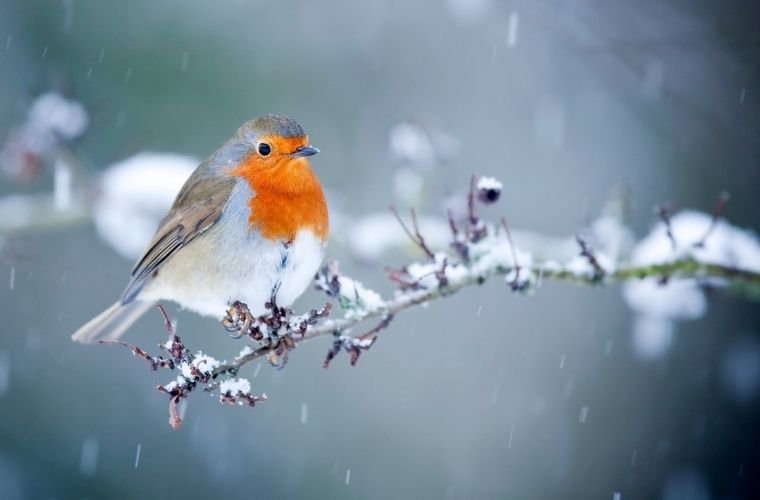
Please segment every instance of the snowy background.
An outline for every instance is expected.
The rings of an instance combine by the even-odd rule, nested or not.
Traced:
[[[531,298],[512,294],[500,280],[401,315],[352,369],[344,357],[323,370],[327,339],[299,346],[282,372],[253,363],[243,373],[271,399],[253,408],[228,408],[198,394],[189,400],[180,432],[167,427],[166,398],[151,388],[168,380],[117,347],[73,345],[68,335],[120,295],[135,254],[193,162],[214,150],[245,120],[270,111],[294,116],[322,151],[312,162],[328,192],[333,224],[329,257],[340,259],[342,270],[382,293],[392,290],[381,268],[419,257],[387,211],[388,204],[418,207],[423,231],[435,238],[444,208],[456,209],[473,170],[503,181],[502,200],[488,215],[507,214],[519,245],[525,230],[565,238],[594,223],[622,186],[628,190],[630,226],[639,240],[657,223],[651,207],[664,201],[709,214],[721,190],[732,193],[725,215],[734,226],[759,231],[760,88],[757,11],[746,2],[588,2],[465,0],[386,2],[169,2],[0,1],[0,233],[0,498],[253,496],[287,498],[751,498],[760,492],[760,455],[754,439],[760,416],[760,311],[755,304],[685,286],[674,311],[672,295],[653,305],[646,290],[544,284]],[[242,348],[215,323],[169,307],[187,344],[232,357]],[[149,313],[127,337],[148,348],[165,339],[159,313]],[[16,227],[52,194],[50,212],[66,218],[19,232]],[[629,256],[635,262],[665,240],[656,232]],[[684,228],[710,221],[702,215],[683,211]],[[323,297],[311,291],[299,301],[302,308],[319,304]]]

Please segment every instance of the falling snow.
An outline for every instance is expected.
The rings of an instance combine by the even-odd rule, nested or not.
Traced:
[[[95,438],[89,437],[83,441],[81,449],[79,470],[81,475],[88,477],[94,475],[97,468],[99,452],[99,443]]]
[[[580,411],[578,422],[581,423],[585,423],[587,420],[589,411],[589,407],[587,406],[583,406]]]
[[[302,424],[303,424],[307,423],[308,417],[308,407],[306,403],[302,403],[301,407],[300,416],[300,420]]]
[[[517,42],[518,29],[519,23],[519,17],[517,13],[514,12],[509,15],[508,25],[507,42],[508,47],[514,47]]]

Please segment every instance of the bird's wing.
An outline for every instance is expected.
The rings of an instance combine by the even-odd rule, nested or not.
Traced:
[[[235,184],[234,178],[226,176],[212,175],[202,165],[191,176],[180,191],[170,211],[160,224],[158,230],[142,256],[135,265],[132,271],[130,280],[121,298],[121,304],[127,304],[133,300],[151,277],[180,249],[214,225],[220,218]]]

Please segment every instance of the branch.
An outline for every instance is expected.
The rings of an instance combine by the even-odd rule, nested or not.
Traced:
[[[656,212],[663,222],[636,246],[630,263],[620,263],[616,256],[629,231],[619,220],[604,219],[603,232],[597,232],[593,224],[589,231],[589,241],[579,233],[567,243],[581,247],[560,260],[541,260],[517,247],[505,218],[499,218],[500,224],[488,223],[477,214],[476,204],[488,205],[498,200],[503,186],[497,179],[472,177],[470,184],[466,219],[458,225],[449,212],[450,252],[434,251],[420,232],[415,211],[411,212],[412,226],[404,224],[395,209],[391,209],[402,229],[427,257],[424,261],[410,263],[399,269],[388,269],[389,278],[397,287],[393,297],[385,299],[359,282],[339,273],[337,261],[324,266],[315,277],[315,287],[336,301],[343,317],[330,317],[332,303],[298,316],[288,308],[277,306],[275,296],[265,306],[267,313],[255,317],[245,303],[233,302],[221,323],[232,337],[251,340],[232,361],[219,361],[199,351],[195,355],[181,342],[164,312],[164,322],[170,338],[161,348],[171,355],[167,360],[125,342],[117,342],[148,362],[151,368],[179,369],[180,375],[173,381],[157,388],[170,396],[170,423],[175,429],[181,424],[177,404],[198,387],[218,394],[220,402],[253,405],[267,397],[253,395],[249,380],[235,378],[243,366],[263,356],[277,369],[284,368],[292,351],[301,343],[327,335],[333,338],[323,364],[325,369],[341,351],[347,352],[352,367],[400,312],[459,292],[466,288],[500,277],[513,293],[533,293],[545,280],[591,286],[648,280],[667,286],[673,280],[689,280],[696,286],[724,287],[731,292],[760,300],[760,242],[752,235],[720,221],[725,201],[720,201],[712,217],[701,214],[673,215],[663,207]],[[673,227],[679,228],[678,234],[702,236],[700,240],[675,242]],[[356,328],[370,321],[376,322],[373,327]]]
[[[469,286],[482,284],[495,276],[508,276],[516,268],[496,267],[479,273],[470,273],[456,281],[449,280],[448,285],[444,287],[412,291],[386,302],[384,307],[368,311],[350,318],[333,319],[308,328],[302,338],[294,339],[295,345],[320,337],[331,335],[337,337],[347,332],[352,328],[374,318],[396,315],[415,306],[452,295]],[[612,284],[648,278],[670,278],[693,279],[721,278],[732,281],[735,286],[732,290],[751,296],[749,289],[760,289],[760,273],[743,270],[728,266],[698,262],[692,259],[684,259],[668,263],[636,267],[623,267],[611,273],[606,274],[601,284]],[[597,285],[601,282],[593,275],[579,275],[566,270],[554,270],[536,266],[528,267],[524,266],[520,268],[528,274],[542,275],[542,279],[579,285]],[[214,376],[227,372],[236,372],[244,365],[268,354],[270,348],[264,347],[254,350],[232,362],[224,363],[214,370]]]

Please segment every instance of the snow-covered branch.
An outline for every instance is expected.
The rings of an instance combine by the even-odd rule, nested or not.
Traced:
[[[352,366],[398,314],[422,304],[453,295],[468,287],[499,279],[504,283],[505,293],[534,294],[547,280],[588,286],[625,284],[624,296],[634,310],[649,318],[677,319],[694,318],[705,311],[703,287],[721,288],[749,299],[760,298],[760,243],[754,234],[735,228],[723,220],[720,213],[710,215],[694,212],[685,212],[661,218],[650,234],[634,247],[627,259],[620,250],[630,233],[620,220],[606,216],[594,222],[589,229],[568,239],[576,250],[560,259],[540,258],[516,245],[505,219],[495,223],[484,220],[477,213],[478,205],[496,203],[503,186],[493,178],[473,179],[467,196],[468,208],[460,220],[450,214],[447,222],[450,236],[447,250],[435,250],[429,245],[412,210],[409,224],[394,210],[399,226],[425,258],[398,269],[388,268],[386,273],[397,289],[392,297],[386,298],[353,279],[340,273],[336,261],[326,265],[315,278],[315,286],[338,304],[334,309],[330,303],[301,315],[269,302],[267,315],[253,317],[245,304],[234,303],[222,323],[234,338],[246,338],[250,341],[233,360],[220,362],[200,352],[193,356],[174,336],[161,349],[173,353],[171,363],[128,344],[134,353],[148,360],[152,368],[179,368],[181,374],[173,381],[158,389],[169,394],[172,426],[179,426],[175,406],[198,385],[205,385],[206,390],[220,390],[220,401],[252,404],[266,397],[251,396],[249,380],[236,378],[243,365],[265,356],[271,365],[281,369],[287,362],[290,354],[300,343],[326,336],[332,337],[324,362],[325,368],[342,350],[349,354]]]
[[[760,242],[754,233],[731,226],[723,217],[728,195],[721,193],[712,214],[689,211],[674,212],[666,203],[654,209],[659,221],[640,242],[624,222],[621,209],[613,202],[596,221],[569,237],[555,238],[510,228],[505,217],[491,222],[479,214],[481,207],[497,203],[505,186],[495,178],[473,176],[468,189],[449,204],[443,215],[410,213],[408,219],[395,210],[354,219],[331,206],[337,244],[343,244],[360,260],[376,263],[391,250],[412,244],[421,258],[400,268],[386,268],[387,277],[397,288],[392,296],[384,297],[338,271],[337,262],[326,265],[315,278],[315,287],[335,302],[299,315],[272,302],[263,316],[253,317],[246,304],[233,303],[222,322],[225,329],[245,344],[234,360],[218,360],[202,352],[188,350],[164,315],[170,340],[160,345],[165,357],[125,342],[112,342],[128,348],[155,369],[177,370],[178,376],[158,389],[170,397],[170,425],[180,427],[178,404],[199,387],[218,395],[220,403],[253,404],[267,397],[252,395],[250,382],[237,374],[248,363],[264,356],[276,369],[284,368],[292,351],[302,342],[329,336],[325,368],[344,350],[353,366],[399,313],[489,281],[502,280],[506,293],[535,294],[546,280],[593,287],[622,284],[624,300],[636,314],[634,336],[669,331],[671,322],[699,318],[707,309],[706,289],[721,289],[750,300],[760,300]],[[54,189],[51,194],[13,195],[0,198],[0,212],[14,215],[0,220],[0,239],[22,231],[45,229],[93,220],[100,237],[127,258],[137,257],[198,160],[174,154],[141,153],[108,167],[96,180],[85,176],[72,143],[87,127],[88,118],[80,104],[55,94],[44,94],[31,105],[27,120],[13,131],[0,154],[0,170],[21,181],[35,175],[44,162],[53,168]],[[407,164],[433,164],[446,159],[434,142],[450,153],[456,146],[445,136],[429,133],[411,123],[393,129],[390,149]],[[422,190],[421,172],[405,166],[396,177],[396,199],[412,203]],[[643,352],[656,355],[657,345],[649,341]]]
[[[729,264],[698,260],[688,252],[675,259],[639,265],[625,265],[600,272],[601,266],[592,264],[597,259],[583,256],[584,250],[579,250],[581,256],[587,260],[586,266],[580,261],[572,261],[564,266],[554,261],[516,266],[502,236],[497,234],[479,243],[475,250],[475,261],[468,263],[454,261],[450,255],[438,253],[430,263],[415,263],[408,266],[403,273],[410,279],[394,297],[386,300],[347,277],[335,274],[340,285],[334,292],[341,304],[347,304],[345,317],[325,321],[307,328],[306,333],[292,340],[296,344],[319,337],[331,335],[349,349],[356,346],[356,338],[363,341],[362,348],[369,348],[364,334],[350,335],[351,329],[372,319],[394,317],[399,313],[418,305],[452,295],[469,286],[482,284],[499,276],[514,290],[524,294],[534,292],[545,281],[551,281],[594,286],[621,283],[636,285],[652,280],[665,289],[673,283],[687,283],[696,287],[707,285],[726,288],[730,292],[751,300],[760,299],[760,271],[748,269]],[[270,353],[272,348],[262,347],[250,351],[230,362],[223,363],[215,369],[215,374],[236,371],[245,364]],[[326,290],[325,283],[336,269],[335,263],[325,268],[318,278],[318,287]]]

